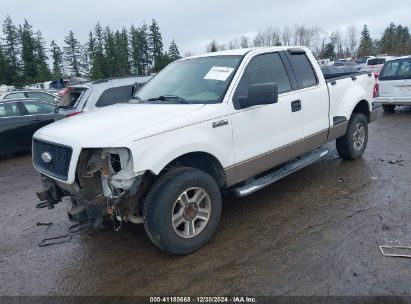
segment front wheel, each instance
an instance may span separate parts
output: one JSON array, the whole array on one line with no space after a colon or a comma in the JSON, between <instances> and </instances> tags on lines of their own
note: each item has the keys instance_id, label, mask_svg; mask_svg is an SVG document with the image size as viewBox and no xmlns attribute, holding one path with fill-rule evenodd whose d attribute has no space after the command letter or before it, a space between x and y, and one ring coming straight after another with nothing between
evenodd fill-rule
<instances>
[{"instance_id":1,"label":"front wheel","mask_svg":"<svg viewBox=\"0 0 411 304\"><path fill-rule=\"evenodd\" d=\"M336 145L337 151L341 157L345 159L354 160L360 158L363 154L367 146L368 138L368 122L366 118L363 114L359 113L353 113L349 121L347 129L346 134L336 140Z\"/></svg>"},{"instance_id":2,"label":"front wheel","mask_svg":"<svg viewBox=\"0 0 411 304\"><path fill-rule=\"evenodd\" d=\"M168 172L159 178L150 190L146 198L144 206L144 224L146 232L153 243L160 248L170 253L179 255L191 253L206 244L212 236L217 228L221 212L221 196L219 188L215 180L209 175L203 171L191 168L177 168Z\"/></svg>"}]
</instances>

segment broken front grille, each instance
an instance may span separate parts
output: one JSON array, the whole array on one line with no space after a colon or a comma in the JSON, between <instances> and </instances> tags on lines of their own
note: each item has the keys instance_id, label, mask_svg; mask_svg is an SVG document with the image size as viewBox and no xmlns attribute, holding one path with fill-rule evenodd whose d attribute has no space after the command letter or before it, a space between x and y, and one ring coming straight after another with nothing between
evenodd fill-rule
<instances>
[{"instance_id":1,"label":"broken front grille","mask_svg":"<svg viewBox=\"0 0 411 304\"><path fill-rule=\"evenodd\" d=\"M72 148L67 146L59 145L38 140L33 138L33 162L37 169L44 173L48 175L64 181L68 180L68 174L72 153Z\"/></svg>"}]
</instances>

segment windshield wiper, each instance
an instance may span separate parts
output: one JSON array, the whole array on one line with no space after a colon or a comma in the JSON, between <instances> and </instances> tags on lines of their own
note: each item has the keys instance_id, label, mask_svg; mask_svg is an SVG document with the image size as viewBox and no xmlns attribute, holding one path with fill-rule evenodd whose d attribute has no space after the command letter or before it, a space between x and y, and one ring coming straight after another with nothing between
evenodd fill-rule
<instances>
[{"instance_id":1,"label":"windshield wiper","mask_svg":"<svg viewBox=\"0 0 411 304\"><path fill-rule=\"evenodd\" d=\"M162 95L160 96L147 99L147 101L154 101L158 100L165 101L175 99L179 101L181 103L188 104L190 103L183 98L179 96L175 95Z\"/></svg>"}]
</instances>

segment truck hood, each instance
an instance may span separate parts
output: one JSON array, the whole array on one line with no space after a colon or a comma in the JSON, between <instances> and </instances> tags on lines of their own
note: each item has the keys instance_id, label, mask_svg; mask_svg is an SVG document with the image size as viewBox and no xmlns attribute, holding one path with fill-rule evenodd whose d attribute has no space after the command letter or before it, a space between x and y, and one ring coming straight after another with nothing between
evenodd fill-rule
<instances>
[{"instance_id":1,"label":"truck hood","mask_svg":"<svg viewBox=\"0 0 411 304\"><path fill-rule=\"evenodd\" d=\"M168 131L170 121L175 120L174 128L179 127L184 123L185 119L177 119L204 108L202 104L118 104L84 113L55 122L38 130L34 135L35 138L52 141L61 139L65 142L73 142L85 148L102 147L110 147L116 142L120 140L131 136L135 139L152 134Z\"/></svg>"}]
</instances>

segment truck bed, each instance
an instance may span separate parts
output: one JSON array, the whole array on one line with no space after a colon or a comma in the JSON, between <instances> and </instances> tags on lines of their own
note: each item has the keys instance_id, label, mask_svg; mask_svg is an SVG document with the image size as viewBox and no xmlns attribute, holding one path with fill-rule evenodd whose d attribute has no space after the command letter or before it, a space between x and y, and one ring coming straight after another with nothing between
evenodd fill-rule
<instances>
[{"instance_id":1,"label":"truck bed","mask_svg":"<svg viewBox=\"0 0 411 304\"><path fill-rule=\"evenodd\" d=\"M366 74L368 74L368 76L372 76L372 73L366 72L347 73L343 72L343 73L323 74L326 81L326 82L330 82L341 79L351 77L351 78Z\"/></svg>"}]
</instances>

